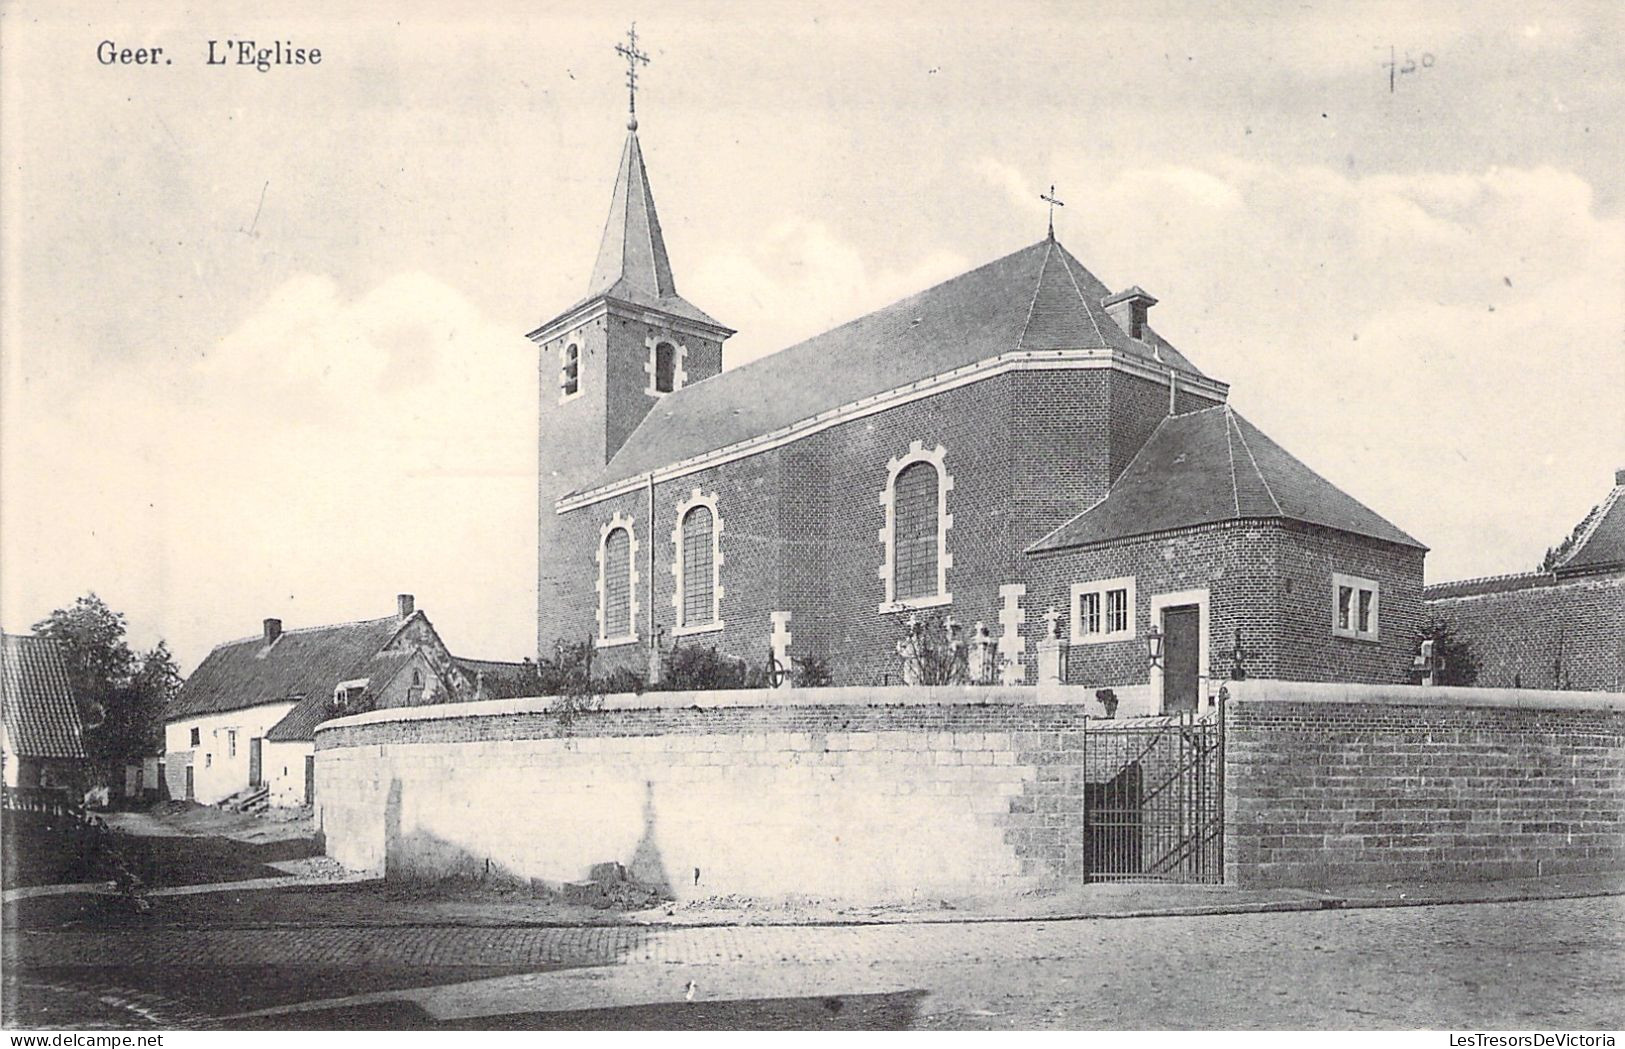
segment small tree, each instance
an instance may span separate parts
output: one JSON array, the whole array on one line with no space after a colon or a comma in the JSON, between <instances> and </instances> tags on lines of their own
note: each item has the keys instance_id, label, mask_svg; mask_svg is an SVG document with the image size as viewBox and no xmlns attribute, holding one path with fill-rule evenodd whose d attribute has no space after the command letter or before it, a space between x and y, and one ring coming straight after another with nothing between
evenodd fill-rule
<instances>
[{"instance_id":1,"label":"small tree","mask_svg":"<svg viewBox=\"0 0 1625 1049\"><path fill-rule=\"evenodd\" d=\"M923 619L911 615L905 626L903 638L896 643L896 651L903 661L903 677L905 684L929 686L963 684L969 681L966 647L960 636L959 626L951 617L943 619L933 615Z\"/></svg>"},{"instance_id":2,"label":"small tree","mask_svg":"<svg viewBox=\"0 0 1625 1049\"><path fill-rule=\"evenodd\" d=\"M1444 617L1433 613L1424 625L1423 632L1417 640L1417 650L1420 651L1420 641L1431 639L1434 643L1434 657L1440 668L1434 676L1435 683L1440 685L1470 686L1476 683L1479 670L1479 662L1469 640L1458 635L1450 621Z\"/></svg>"},{"instance_id":3,"label":"small tree","mask_svg":"<svg viewBox=\"0 0 1625 1049\"><path fill-rule=\"evenodd\" d=\"M125 617L107 606L95 593L88 593L66 608L59 608L33 626L34 634L57 641L63 648L70 679L85 727L85 746L92 760L102 765L119 765L161 751L163 718L182 682L176 662L164 642L137 656L127 644Z\"/></svg>"}]
</instances>

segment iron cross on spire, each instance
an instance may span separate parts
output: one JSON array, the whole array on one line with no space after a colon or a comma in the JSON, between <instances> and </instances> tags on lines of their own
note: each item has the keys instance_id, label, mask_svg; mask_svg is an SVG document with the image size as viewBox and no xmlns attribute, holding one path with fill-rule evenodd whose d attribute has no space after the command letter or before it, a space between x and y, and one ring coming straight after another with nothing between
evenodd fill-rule
<instances>
[{"instance_id":1,"label":"iron cross on spire","mask_svg":"<svg viewBox=\"0 0 1625 1049\"><path fill-rule=\"evenodd\" d=\"M1055 184L1051 184L1048 194L1040 194L1041 199L1049 204L1049 216L1048 235L1049 239L1054 240L1054 231L1053 220L1055 207L1060 206L1065 207L1064 203L1055 197Z\"/></svg>"},{"instance_id":2,"label":"iron cross on spire","mask_svg":"<svg viewBox=\"0 0 1625 1049\"><path fill-rule=\"evenodd\" d=\"M630 130L636 130L637 126L635 105L639 64L648 65L650 61L648 54L638 51L635 21L629 29L627 44L616 44L615 51L626 59L628 65L627 76L627 84L629 91L629 119L628 126Z\"/></svg>"}]
</instances>

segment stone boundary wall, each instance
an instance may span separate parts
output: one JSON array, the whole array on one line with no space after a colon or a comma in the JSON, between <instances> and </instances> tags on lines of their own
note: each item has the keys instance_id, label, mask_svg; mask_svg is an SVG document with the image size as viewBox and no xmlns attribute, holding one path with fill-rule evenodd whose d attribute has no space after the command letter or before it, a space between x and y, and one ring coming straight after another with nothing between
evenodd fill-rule
<instances>
[{"instance_id":1,"label":"stone boundary wall","mask_svg":"<svg viewBox=\"0 0 1625 1049\"><path fill-rule=\"evenodd\" d=\"M1463 880L1625 869L1625 695L1498 689L1394 687L1250 681L1229 683L1225 710L1226 882L1243 886L1313 885L1410 879Z\"/></svg>"},{"instance_id":2,"label":"stone boundary wall","mask_svg":"<svg viewBox=\"0 0 1625 1049\"><path fill-rule=\"evenodd\" d=\"M391 879L489 875L556 886L585 879L597 863L621 862L635 878L686 900L726 894L891 900L1009 891L1080 880L1087 874L1082 800L1088 775L1083 741L1094 690L1050 691L1040 703L1037 689L942 689L899 688L690 694L666 693L609 698L603 709L560 716L544 698L376 711L328 722L317 731L317 800L329 854L352 867L378 869Z\"/></svg>"}]
</instances>

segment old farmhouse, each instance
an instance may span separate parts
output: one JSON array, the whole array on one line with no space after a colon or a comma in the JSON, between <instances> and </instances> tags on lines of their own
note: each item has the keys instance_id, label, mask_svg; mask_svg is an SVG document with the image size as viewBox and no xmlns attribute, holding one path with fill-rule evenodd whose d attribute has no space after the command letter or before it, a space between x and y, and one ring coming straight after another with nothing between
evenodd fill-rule
<instances>
[{"instance_id":1,"label":"old farmhouse","mask_svg":"<svg viewBox=\"0 0 1625 1049\"><path fill-rule=\"evenodd\" d=\"M167 717L165 730L166 774L170 796L211 803L264 790L270 806L311 805L314 791L313 744L315 726L332 717L369 709L474 699L474 679L449 653L425 613L415 608L412 595L399 595L396 614L386 618L285 631L280 620L266 619L261 634L217 645L188 678Z\"/></svg>"},{"instance_id":2,"label":"old farmhouse","mask_svg":"<svg viewBox=\"0 0 1625 1049\"><path fill-rule=\"evenodd\" d=\"M85 786L87 755L83 742L84 729L60 643L53 640L27 635L0 634L0 764L5 788L71 790Z\"/></svg>"},{"instance_id":3,"label":"old farmhouse","mask_svg":"<svg viewBox=\"0 0 1625 1049\"><path fill-rule=\"evenodd\" d=\"M969 633L980 622L996 641L1004 684L1035 683L1040 643L1058 634L1067 683L1137 686L1145 713L1195 708L1231 673L1315 681L1406 681L1421 624L1424 546L1324 479L1228 406L1228 385L1208 375L1148 323L1156 299L1136 286L1113 290L1050 234L1032 245L761 360L723 372L722 344L734 332L678 294L634 121L630 121L607 222L586 297L528 334L540 356L538 646L547 653L557 638L594 638L604 664L655 668L674 645L710 645L753 662L814 654L828 662L839 685L899 680L897 645L911 616L950 617ZM1148 670L1146 636L1161 637L1166 656Z\"/></svg>"}]
</instances>

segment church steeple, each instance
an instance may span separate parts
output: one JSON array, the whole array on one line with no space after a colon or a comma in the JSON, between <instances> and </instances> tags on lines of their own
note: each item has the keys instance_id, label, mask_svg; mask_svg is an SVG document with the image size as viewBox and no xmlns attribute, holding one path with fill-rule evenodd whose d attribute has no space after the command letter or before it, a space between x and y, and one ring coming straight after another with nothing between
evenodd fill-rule
<instances>
[{"instance_id":1,"label":"church steeple","mask_svg":"<svg viewBox=\"0 0 1625 1049\"><path fill-rule=\"evenodd\" d=\"M677 294L636 131L634 127L628 132L613 193L610 211L588 291L588 297L606 295L638 301L673 298Z\"/></svg>"}]
</instances>

